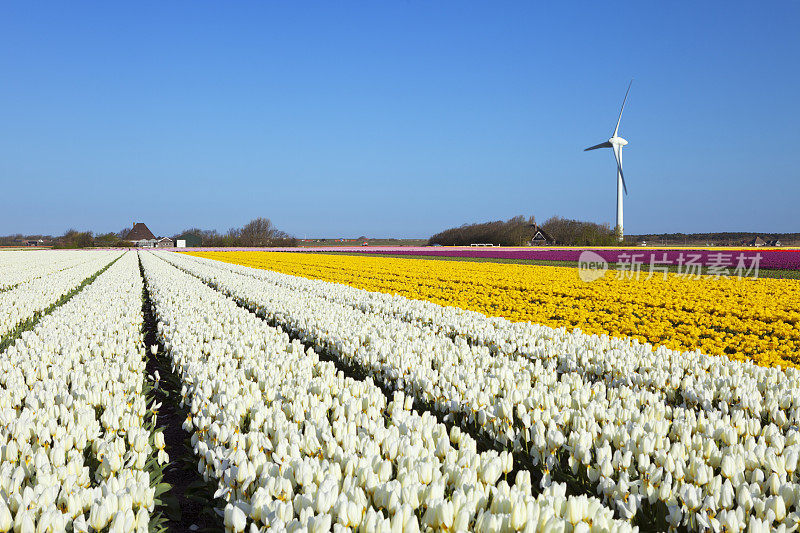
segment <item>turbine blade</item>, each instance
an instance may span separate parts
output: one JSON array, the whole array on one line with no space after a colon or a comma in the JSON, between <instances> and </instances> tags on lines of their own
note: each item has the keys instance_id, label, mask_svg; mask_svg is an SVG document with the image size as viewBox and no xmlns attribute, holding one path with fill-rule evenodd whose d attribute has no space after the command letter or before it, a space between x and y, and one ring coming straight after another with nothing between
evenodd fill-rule
<instances>
[{"instance_id":1,"label":"turbine blade","mask_svg":"<svg viewBox=\"0 0 800 533\"><path fill-rule=\"evenodd\" d=\"M623 189L626 195L628 194L625 180L621 162L621 156L622 146L618 147L614 147L613 151L617 165L618 171L623 185Z\"/></svg>"},{"instance_id":2,"label":"turbine blade","mask_svg":"<svg viewBox=\"0 0 800 533\"><path fill-rule=\"evenodd\" d=\"M616 137L617 135L619 126L624 108L630 88L632 84L633 78L630 82L623 101L621 109L615 129L613 134L612 137Z\"/></svg>"},{"instance_id":3,"label":"turbine blade","mask_svg":"<svg viewBox=\"0 0 800 533\"><path fill-rule=\"evenodd\" d=\"M587 148L583 151L588 151L597 149L602 148L611 148L612 146L610 142L606 141L606 142Z\"/></svg>"}]
</instances>

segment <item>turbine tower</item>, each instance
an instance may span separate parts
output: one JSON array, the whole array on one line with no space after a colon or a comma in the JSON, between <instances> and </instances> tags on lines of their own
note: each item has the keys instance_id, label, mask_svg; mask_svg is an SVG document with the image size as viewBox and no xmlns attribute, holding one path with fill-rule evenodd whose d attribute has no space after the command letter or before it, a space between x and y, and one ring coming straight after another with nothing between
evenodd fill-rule
<instances>
[{"instance_id":1,"label":"turbine tower","mask_svg":"<svg viewBox=\"0 0 800 533\"><path fill-rule=\"evenodd\" d=\"M622 148L629 143L628 141L618 136L618 132L622 114L633 79L631 80L625 95L617 122L611 138L605 142L588 148L583 151L593 150L601 148L611 148L614 155L617 167L617 192L616 215L616 226L615 230L619 241L623 241L623 191L627 196L627 189L622 168Z\"/></svg>"}]
</instances>

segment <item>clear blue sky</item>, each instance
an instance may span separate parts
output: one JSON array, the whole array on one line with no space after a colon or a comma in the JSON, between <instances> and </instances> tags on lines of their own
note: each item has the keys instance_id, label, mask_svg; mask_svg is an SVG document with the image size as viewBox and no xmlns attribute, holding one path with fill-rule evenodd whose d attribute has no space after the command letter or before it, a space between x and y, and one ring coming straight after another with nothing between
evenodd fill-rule
<instances>
[{"instance_id":1,"label":"clear blue sky","mask_svg":"<svg viewBox=\"0 0 800 533\"><path fill-rule=\"evenodd\" d=\"M625 200L625 233L723 231L800 232L800 2L643 2L624 5L599 2L156 2L4 2L0 7L0 234L41 232L58 234L71 227L99 232L119 230L134 221L145 221L156 234L172 234L190 225L224 230L264 215L295 236L425 236L451 225L534 214L540 222L552 214L614 224L615 172L611 151L581 151L610 137L628 80L635 78L619 134L630 140L623 159L630 194Z\"/></svg>"}]
</instances>

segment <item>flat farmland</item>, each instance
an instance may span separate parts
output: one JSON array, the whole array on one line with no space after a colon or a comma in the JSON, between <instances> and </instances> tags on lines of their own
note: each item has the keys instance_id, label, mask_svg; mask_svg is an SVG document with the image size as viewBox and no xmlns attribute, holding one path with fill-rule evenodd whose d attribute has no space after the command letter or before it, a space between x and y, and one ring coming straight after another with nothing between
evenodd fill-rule
<instances>
[{"instance_id":1,"label":"flat farmland","mask_svg":"<svg viewBox=\"0 0 800 533\"><path fill-rule=\"evenodd\" d=\"M0 368L0 531L513 531L794 530L799 523L800 375L795 367L797 289L795 280L657 276L647 279L617 279L613 270L586 282L575 268L316 254L105 250L85 251L0 252Z\"/></svg>"}]
</instances>

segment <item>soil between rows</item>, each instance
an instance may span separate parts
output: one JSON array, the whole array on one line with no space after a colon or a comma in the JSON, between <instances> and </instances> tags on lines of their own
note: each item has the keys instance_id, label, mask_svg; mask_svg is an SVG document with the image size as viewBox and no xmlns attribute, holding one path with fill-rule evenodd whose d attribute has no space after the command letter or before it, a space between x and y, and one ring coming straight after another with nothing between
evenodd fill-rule
<instances>
[{"instance_id":1,"label":"soil between rows","mask_svg":"<svg viewBox=\"0 0 800 533\"><path fill-rule=\"evenodd\" d=\"M197 470L197 464L190 442L190 435L181 427L188 414L185 408L180 407L181 380L173 370L170 360L157 336L157 323L141 261L139 267L144 284L142 305L144 342L146 353L146 373L151 376L158 372L160 376L158 389L153 391L154 398L162 404L158 412L158 426L163 430L166 450L170 459L165 468L163 481L170 484L171 488L162 498L164 502L162 509L167 519L167 528L169 532L224 531L221 517L214 511L213 494L215 487L214 482L205 482ZM155 355L150 351L151 346L157 346L158 350Z\"/></svg>"}]
</instances>

